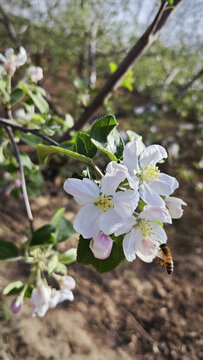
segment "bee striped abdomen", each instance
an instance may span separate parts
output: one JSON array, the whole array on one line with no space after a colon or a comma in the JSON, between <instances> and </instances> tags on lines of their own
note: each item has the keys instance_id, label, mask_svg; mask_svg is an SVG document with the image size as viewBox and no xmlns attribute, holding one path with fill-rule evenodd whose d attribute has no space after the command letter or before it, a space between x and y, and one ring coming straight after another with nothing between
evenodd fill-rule
<instances>
[{"instance_id":1,"label":"bee striped abdomen","mask_svg":"<svg viewBox=\"0 0 203 360\"><path fill-rule=\"evenodd\" d=\"M164 244L160 245L160 251L162 254L162 258L157 257L157 259L161 265L165 265L165 268L167 272L169 275L173 272L174 268L173 261L170 249L165 245L167 244Z\"/></svg>"}]
</instances>

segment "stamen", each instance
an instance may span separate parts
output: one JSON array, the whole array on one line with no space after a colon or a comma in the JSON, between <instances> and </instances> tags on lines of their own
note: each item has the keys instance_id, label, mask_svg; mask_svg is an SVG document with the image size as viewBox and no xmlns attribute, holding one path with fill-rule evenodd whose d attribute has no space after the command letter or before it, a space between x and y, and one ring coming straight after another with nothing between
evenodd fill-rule
<instances>
[{"instance_id":1,"label":"stamen","mask_svg":"<svg viewBox=\"0 0 203 360\"><path fill-rule=\"evenodd\" d=\"M142 179L146 181L149 181L153 182L158 178L160 171L157 166L156 166L152 164L148 165L150 166L145 167L142 173Z\"/></svg>"},{"instance_id":2,"label":"stamen","mask_svg":"<svg viewBox=\"0 0 203 360\"><path fill-rule=\"evenodd\" d=\"M153 237L155 234L154 230L153 232L153 227L151 225L148 221L141 220L139 223L139 227L140 231L142 234L143 238L149 237Z\"/></svg>"},{"instance_id":3,"label":"stamen","mask_svg":"<svg viewBox=\"0 0 203 360\"><path fill-rule=\"evenodd\" d=\"M105 197L105 195L103 194L101 194L94 203L96 206L104 212L106 212L109 208L113 208L114 206L115 205L111 202L112 196Z\"/></svg>"}]
</instances>

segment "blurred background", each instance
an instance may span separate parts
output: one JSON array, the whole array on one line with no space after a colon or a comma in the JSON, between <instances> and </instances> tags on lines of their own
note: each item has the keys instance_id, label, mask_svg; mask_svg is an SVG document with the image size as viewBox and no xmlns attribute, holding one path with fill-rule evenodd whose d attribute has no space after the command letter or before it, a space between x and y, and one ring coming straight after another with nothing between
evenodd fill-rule
<instances>
[{"instance_id":1,"label":"blurred background","mask_svg":"<svg viewBox=\"0 0 203 360\"><path fill-rule=\"evenodd\" d=\"M11 317L5 299L1 298L0 339L0 359L35 359L64 360L165 359L198 360L203 357L200 329L202 296L200 282L201 264L202 205L203 179L202 135L203 131L203 4L201 0L183 0L162 30L158 38L126 75L119 87L97 112L96 118L108 113L114 114L119 122L119 129L125 140L125 130L131 129L141 135L146 145L157 143L165 146L170 156L162 169L179 180L180 186L175 195L187 202L183 218L174 222L173 226L166 228L171 249L174 255L175 272L170 278L158 264L145 264L137 259L133 264L121 266L112 273L99 275L91 268L74 264L70 270L77 282L74 302L62 305L48 312L44 319L30 319L30 305L25 306L19 315ZM52 113L71 122L76 121L123 58L152 21L158 9L157 1L147 0L29 0L7 0L0 9L0 53L9 47L17 48L20 43L25 47L34 65L43 67L44 77L41 84L51 102ZM72 220L77 206L62 192L62 183L69 170L66 163L59 168L50 166L43 174L40 191L32 185L30 192L36 227L48 221L58 207L65 206L67 219ZM23 202L15 196L4 197L0 193L0 235L17 243L22 241L25 231L25 214ZM0 281L1 287L18 276L22 278L26 268L12 264L0 267ZM12 36L13 28L17 38ZM73 236L73 244L78 240Z\"/></svg>"}]
</instances>

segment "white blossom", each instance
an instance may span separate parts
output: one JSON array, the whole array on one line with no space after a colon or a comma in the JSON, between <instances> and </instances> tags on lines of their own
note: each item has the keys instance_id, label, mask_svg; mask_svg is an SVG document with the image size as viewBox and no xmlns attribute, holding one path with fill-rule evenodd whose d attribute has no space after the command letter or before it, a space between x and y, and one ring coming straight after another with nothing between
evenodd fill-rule
<instances>
[{"instance_id":1,"label":"white blossom","mask_svg":"<svg viewBox=\"0 0 203 360\"><path fill-rule=\"evenodd\" d=\"M51 288L43 285L38 288L35 288L32 292L31 298L31 302L33 306L33 310L32 315L33 317L37 316L42 317L45 315L49 308L49 304L51 297Z\"/></svg>"},{"instance_id":2,"label":"white blossom","mask_svg":"<svg viewBox=\"0 0 203 360\"><path fill-rule=\"evenodd\" d=\"M16 69L17 68L25 64L27 60L27 54L25 49L23 48L25 47L20 47L19 51L17 55L14 53L14 49L10 48L6 49L5 54L5 55L0 54L0 62L2 62L4 67L6 71L12 75L15 73Z\"/></svg>"},{"instance_id":3,"label":"white blossom","mask_svg":"<svg viewBox=\"0 0 203 360\"><path fill-rule=\"evenodd\" d=\"M27 71L27 75L30 79L31 81L36 83L36 82L40 81L43 77L43 71L41 67L30 66Z\"/></svg>"},{"instance_id":4,"label":"white blossom","mask_svg":"<svg viewBox=\"0 0 203 360\"><path fill-rule=\"evenodd\" d=\"M166 150L162 146L158 145L152 145L145 148L139 156L138 149L138 143L134 141L127 143L124 149L123 156L123 168L122 168L126 178L128 179L130 187L136 191L139 189L139 194L142 200L149 205L157 207L161 206L161 207L165 206L165 203L161 196L167 196L174 192L174 191L179 185L176 179L166 174L160 172L156 164L158 162L167 156ZM114 167L122 166L114 162Z\"/></svg>"},{"instance_id":5,"label":"white blossom","mask_svg":"<svg viewBox=\"0 0 203 360\"><path fill-rule=\"evenodd\" d=\"M167 206L170 215L172 219L177 219L183 216L183 212L182 206L187 206L187 203L182 200L182 199L174 197L169 197L171 196L165 198L165 200L166 208Z\"/></svg>"},{"instance_id":6,"label":"white blossom","mask_svg":"<svg viewBox=\"0 0 203 360\"><path fill-rule=\"evenodd\" d=\"M49 302L49 307L51 308L55 308L58 304L63 302L67 300L69 301L73 301L74 300L74 296L71 290L65 289L57 290L52 288L51 295Z\"/></svg>"},{"instance_id":7,"label":"white blossom","mask_svg":"<svg viewBox=\"0 0 203 360\"><path fill-rule=\"evenodd\" d=\"M159 248L159 245L167 242L167 236L162 226L157 222L165 222L169 223L171 220L167 210L163 207L158 208L152 207L148 205L144 209L140 214L135 217L133 215L131 218L131 228L129 225L128 229L124 223L115 233L116 236L119 236L123 231L125 227L126 234L123 241L123 248L125 256L127 261L131 262L136 259L136 255L146 262L150 262L154 259L155 255L155 250Z\"/></svg>"},{"instance_id":8,"label":"white blossom","mask_svg":"<svg viewBox=\"0 0 203 360\"><path fill-rule=\"evenodd\" d=\"M139 198L138 193L132 190L118 191L117 193L116 190L121 181L125 179L125 175L121 169L122 166L115 167L114 164L110 163L107 168L107 174L101 179L101 186L99 186L93 181L86 178L82 180L76 179L67 179L64 184L64 190L68 193L74 196L76 201L83 206L79 211L74 220L73 225L75 230L81 234L85 238L89 238L96 237L100 231L107 235L114 233L124 221L128 222L128 218L132 215L137 206Z\"/></svg>"}]
</instances>

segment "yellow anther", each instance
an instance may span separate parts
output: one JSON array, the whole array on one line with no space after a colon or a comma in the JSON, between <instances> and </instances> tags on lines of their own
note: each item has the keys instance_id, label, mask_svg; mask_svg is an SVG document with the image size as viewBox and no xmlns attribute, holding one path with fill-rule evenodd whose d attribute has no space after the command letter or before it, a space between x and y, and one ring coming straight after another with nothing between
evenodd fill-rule
<instances>
[{"instance_id":1,"label":"yellow anther","mask_svg":"<svg viewBox=\"0 0 203 360\"><path fill-rule=\"evenodd\" d=\"M111 196L107 197L106 198L104 194L101 194L94 203L96 206L104 212L106 212L109 208L113 208L114 206L112 202L111 201L112 196L111 198Z\"/></svg>"},{"instance_id":2,"label":"yellow anther","mask_svg":"<svg viewBox=\"0 0 203 360\"><path fill-rule=\"evenodd\" d=\"M151 181L153 182L158 178L160 171L157 166L155 166L152 164L148 165L150 166L145 167L142 173L142 179L146 181Z\"/></svg>"},{"instance_id":3,"label":"yellow anther","mask_svg":"<svg viewBox=\"0 0 203 360\"><path fill-rule=\"evenodd\" d=\"M141 233L142 233L143 238L150 237L152 237L154 234L155 236L155 234L152 227L148 221L146 221L142 220L139 224L139 228Z\"/></svg>"}]
</instances>

